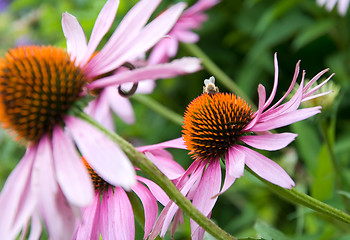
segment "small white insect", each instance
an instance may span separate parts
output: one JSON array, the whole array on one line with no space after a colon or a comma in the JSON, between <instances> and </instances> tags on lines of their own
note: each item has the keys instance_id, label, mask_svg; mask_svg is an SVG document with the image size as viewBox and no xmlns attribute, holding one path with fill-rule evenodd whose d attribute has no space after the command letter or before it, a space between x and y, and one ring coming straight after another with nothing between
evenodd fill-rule
<instances>
[{"instance_id":1,"label":"small white insect","mask_svg":"<svg viewBox=\"0 0 350 240\"><path fill-rule=\"evenodd\" d=\"M209 79L205 79L204 82L205 87L204 85L203 88L203 93L212 94L219 92L219 88L216 86L215 85L215 79L212 75Z\"/></svg>"}]
</instances>

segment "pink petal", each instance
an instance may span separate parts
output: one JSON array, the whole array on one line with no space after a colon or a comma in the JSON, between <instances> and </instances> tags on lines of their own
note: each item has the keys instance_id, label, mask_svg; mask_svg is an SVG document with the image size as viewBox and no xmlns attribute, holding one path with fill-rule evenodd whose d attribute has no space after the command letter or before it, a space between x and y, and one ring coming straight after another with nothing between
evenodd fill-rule
<instances>
[{"instance_id":1,"label":"pink petal","mask_svg":"<svg viewBox=\"0 0 350 240\"><path fill-rule=\"evenodd\" d=\"M158 201L164 206L169 202L169 198L165 192L164 192L162 188L161 188L156 184L150 180L139 176L136 176L138 181L142 182L143 183L149 188L153 195L157 200Z\"/></svg>"},{"instance_id":2,"label":"pink petal","mask_svg":"<svg viewBox=\"0 0 350 240\"><path fill-rule=\"evenodd\" d=\"M266 122L259 123L254 126L254 127L249 130L251 131L265 131L289 125L295 122L301 121L321 112L320 109L322 107L312 107L314 108L300 109L296 110L279 116Z\"/></svg>"},{"instance_id":3,"label":"pink petal","mask_svg":"<svg viewBox=\"0 0 350 240\"><path fill-rule=\"evenodd\" d=\"M70 55L71 55L71 59L76 61L75 64L79 66L80 62L86 53L87 49L87 43L85 34L80 24L75 17L70 14L66 12L62 14L62 26L65 38L66 38L67 44L67 50Z\"/></svg>"},{"instance_id":4,"label":"pink petal","mask_svg":"<svg viewBox=\"0 0 350 240\"><path fill-rule=\"evenodd\" d=\"M60 126L54 128L52 144L53 144L53 150L54 162L57 176L57 180L64 194L67 198L69 202L81 207L86 206L92 202L94 193L91 178L81 158L78 154L73 141L69 136L64 133Z\"/></svg>"},{"instance_id":5,"label":"pink petal","mask_svg":"<svg viewBox=\"0 0 350 240\"><path fill-rule=\"evenodd\" d=\"M149 240L153 240L158 236L161 231L162 228L164 224L164 221L167 216L169 212L170 207L174 205L174 203L173 202L169 202L163 209L159 216L157 221L149 237Z\"/></svg>"},{"instance_id":6,"label":"pink petal","mask_svg":"<svg viewBox=\"0 0 350 240\"><path fill-rule=\"evenodd\" d=\"M31 183L32 167L35 160L36 148L35 146L30 146L24 156L9 176L1 192L0 199L1 213L2 221L0 221L0 236L5 239L14 239L18 234L21 228L28 222L31 215L33 213L36 202L36 198L32 195Z\"/></svg>"},{"instance_id":7,"label":"pink petal","mask_svg":"<svg viewBox=\"0 0 350 240\"><path fill-rule=\"evenodd\" d=\"M135 118L133 108L128 98L122 97L118 92L116 86L112 86L114 87L108 87L103 90L103 94L106 94L107 98L108 104L112 109L116 115L122 119L125 123L130 124L134 123L135 122Z\"/></svg>"},{"instance_id":8,"label":"pink petal","mask_svg":"<svg viewBox=\"0 0 350 240\"><path fill-rule=\"evenodd\" d=\"M87 51L82 61L82 65L86 64L91 57L92 55L95 51L98 45L104 36L108 31L110 28L114 20L119 4L119 0L108 0L100 12L95 22L95 24L87 47Z\"/></svg>"},{"instance_id":9,"label":"pink petal","mask_svg":"<svg viewBox=\"0 0 350 240\"><path fill-rule=\"evenodd\" d=\"M147 158L154 164L155 164L159 170L171 180L179 178L185 171L184 170L181 165L180 165L176 162L173 160L172 156L164 156L164 152L167 152L164 150L152 150L154 151L144 153Z\"/></svg>"},{"instance_id":10,"label":"pink petal","mask_svg":"<svg viewBox=\"0 0 350 240\"><path fill-rule=\"evenodd\" d=\"M228 150L225 157L226 165L226 169L225 180L222 188L220 194L224 192L232 185L236 178L241 178L239 177L243 176L245 161L244 163L245 156L243 153L236 148L232 147L228 149Z\"/></svg>"},{"instance_id":11,"label":"pink petal","mask_svg":"<svg viewBox=\"0 0 350 240\"><path fill-rule=\"evenodd\" d=\"M139 34L141 30L147 22L153 12L158 5L161 0L144 0L138 2L127 14L123 19L109 40L105 45L101 51L87 64L87 70L90 70L92 75L98 75L106 70L102 69L108 67L111 63L115 62L125 50L128 44L136 38ZM124 62L122 62L118 65L114 65L112 69L117 67Z\"/></svg>"},{"instance_id":12,"label":"pink petal","mask_svg":"<svg viewBox=\"0 0 350 240\"><path fill-rule=\"evenodd\" d=\"M82 154L91 167L106 181L112 185L117 186L121 186L126 189L130 189L132 185L136 184L135 173L134 169L128 158L118 146L97 129L88 123L75 117L67 117L65 122L70 130L77 145Z\"/></svg>"},{"instance_id":13,"label":"pink petal","mask_svg":"<svg viewBox=\"0 0 350 240\"><path fill-rule=\"evenodd\" d=\"M40 239L41 234L42 232L42 228L40 220L40 218L37 212L33 214L31 220L31 227L30 234L28 240L35 240Z\"/></svg>"},{"instance_id":14,"label":"pink petal","mask_svg":"<svg viewBox=\"0 0 350 240\"><path fill-rule=\"evenodd\" d=\"M116 187L115 189L114 196L115 197L111 199L114 201L114 208L115 209L111 210L114 216L114 223L115 231L118 235L118 239L134 239L135 234L134 217L132 207L128 198L125 192L122 188Z\"/></svg>"},{"instance_id":15,"label":"pink petal","mask_svg":"<svg viewBox=\"0 0 350 240\"><path fill-rule=\"evenodd\" d=\"M258 89L259 100L258 109L256 113L253 115L255 115L253 119L253 120L243 129L247 131L250 130L251 132L251 129L259 120L262 113L263 112L266 98L266 93L265 88L263 85L259 84Z\"/></svg>"},{"instance_id":16,"label":"pink petal","mask_svg":"<svg viewBox=\"0 0 350 240\"><path fill-rule=\"evenodd\" d=\"M206 163L201 162L197 162L198 166L191 176L181 189L180 192L185 196L198 181L201 182L202 175L205 167ZM163 238L167 230L168 229L172 219L179 208L178 207L174 202L170 207L162 225L162 229L160 235Z\"/></svg>"},{"instance_id":17,"label":"pink petal","mask_svg":"<svg viewBox=\"0 0 350 240\"><path fill-rule=\"evenodd\" d=\"M250 149L242 146L236 146L246 155L245 161L246 165L253 171L258 175L263 178L272 183L285 188L290 188L295 186L294 182L286 172L276 163L270 159L261 154Z\"/></svg>"},{"instance_id":18,"label":"pink petal","mask_svg":"<svg viewBox=\"0 0 350 240\"><path fill-rule=\"evenodd\" d=\"M186 147L185 145L182 137L179 138L167 141L157 144L145 146L139 147L137 147L137 150L141 152L149 151L159 149L167 148L171 148L186 149Z\"/></svg>"},{"instance_id":19,"label":"pink petal","mask_svg":"<svg viewBox=\"0 0 350 240\"><path fill-rule=\"evenodd\" d=\"M118 237L118 233L116 228L115 227L116 223L115 214L115 204L113 188L109 187L107 192L104 192L102 196L101 204L100 217L100 227L101 235L102 239L117 239Z\"/></svg>"},{"instance_id":20,"label":"pink petal","mask_svg":"<svg viewBox=\"0 0 350 240\"><path fill-rule=\"evenodd\" d=\"M137 194L141 201L144 208L144 212L145 216L144 215L145 221L144 232L144 239L146 239L150 233L154 225L157 218L158 211L158 207L156 199L154 197L148 189L140 183L139 183L133 187L132 190Z\"/></svg>"},{"instance_id":21,"label":"pink petal","mask_svg":"<svg viewBox=\"0 0 350 240\"><path fill-rule=\"evenodd\" d=\"M274 77L274 83L272 91L268 99L265 103L263 109L265 109L270 105L274 98L277 90L278 82L278 68L277 53L275 53L274 56L274 66L275 70Z\"/></svg>"},{"instance_id":22,"label":"pink petal","mask_svg":"<svg viewBox=\"0 0 350 240\"><path fill-rule=\"evenodd\" d=\"M195 72L201 69L200 60L196 58L190 57L186 57L184 58L175 60L169 63L160 64L154 65L149 65L145 67L136 69L132 71L125 71L118 74L99 79L91 83L87 86L89 89L100 88L104 88L109 86L118 85L128 82L133 82L135 83L143 80L152 79L168 78L176 76Z\"/></svg>"},{"instance_id":23,"label":"pink petal","mask_svg":"<svg viewBox=\"0 0 350 240\"><path fill-rule=\"evenodd\" d=\"M221 186L221 172L220 161L218 157L217 159L213 160L209 163L207 168L204 173L197 188L196 193L193 198L192 203L196 208L206 216L211 212L216 202L218 194L219 194ZM199 226L196 222L191 219L191 232L194 233Z\"/></svg>"},{"instance_id":24,"label":"pink petal","mask_svg":"<svg viewBox=\"0 0 350 240\"><path fill-rule=\"evenodd\" d=\"M82 221L78 228L77 228L74 239L78 240L95 239L99 239L100 231L100 193L98 190L95 194L94 199L91 205L83 210L82 219Z\"/></svg>"},{"instance_id":25,"label":"pink petal","mask_svg":"<svg viewBox=\"0 0 350 240\"><path fill-rule=\"evenodd\" d=\"M33 187L39 184L38 193L38 207L47 229L49 236L53 239L71 239L73 235L75 227L75 216L70 206L56 182L52 151L52 145L48 136L44 134L39 143L35 162L33 167L36 175L32 177L36 177L32 181Z\"/></svg>"},{"instance_id":26,"label":"pink petal","mask_svg":"<svg viewBox=\"0 0 350 240\"><path fill-rule=\"evenodd\" d=\"M133 59L139 56L155 45L161 38L169 32L177 20L186 5L183 3L178 3L167 10L146 26L143 28L136 38L135 38L125 46L123 46L123 50L118 57L114 59L110 62L103 68L99 70L96 70L96 74L99 74L111 71L122 64L126 61Z\"/></svg>"},{"instance_id":27,"label":"pink petal","mask_svg":"<svg viewBox=\"0 0 350 240\"><path fill-rule=\"evenodd\" d=\"M153 80L144 80L141 82L139 82L138 87L136 91L136 93L143 94L148 94L152 93L156 85L155 81Z\"/></svg>"},{"instance_id":28,"label":"pink petal","mask_svg":"<svg viewBox=\"0 0 350 240\"><path fill-rule=\"evenodd\" d=\"M278 134L258 135L253 135L245 136L241 137L240 140L253 147L259 149L266 150L270 150L270 151L282 149L292 142L296 138L297 134L289 133L282 133Z\"/></svg>"}]
</instances>

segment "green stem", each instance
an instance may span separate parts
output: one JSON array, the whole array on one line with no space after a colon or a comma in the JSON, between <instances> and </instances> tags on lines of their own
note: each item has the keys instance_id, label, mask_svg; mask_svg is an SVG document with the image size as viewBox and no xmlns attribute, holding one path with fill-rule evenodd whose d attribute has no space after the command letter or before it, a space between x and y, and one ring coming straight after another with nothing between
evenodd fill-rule
<instances>
[{"instance_id":1,"label":"green stem","mask_svg":"<svg viewBox=\"0 0 350 240\"><path fill-rule=\"evenodd\" d=\"M214 63L197 45L191 44L182 44L183 47L189 52L193 55L201 59L202 63L207 70L223 85L235 94L239 96L252 106L253 109L256 109L256 107L252 100L243 92L233 80Z\"/></svg>"},{"instance_id":2,"label":"green stem","mask_svg":"<svg viewBox=\"0 0 350 240\"><path fill-rule=\"evenodd\" d=\"M257 174L247 167L246 169L252 174L264 183L271 189L276 192L280 196L294 204L300 204L314 210L318 212L339 220L345 223L350 224L350 215L347 214L333 207L318 200L298 191L294 188L290 189L283 188L274 184L273 184L257 175Z\"/></svg>"},{"instance_id":3,"label":"green stem","mask_svg":"<svg viewBox=\"0 0 350 240\"><path fill-rule=\"evenodd\" d=\"M136 94L137 95L133 95L132 98L133 99L148 107L166 118L171 121L178 125L182 126L183 122L183 117L165 107L153 99L148 96L144 95Z\"/></svg>"},{"instance_id":4,"label":"green stem","mask_svg":"<svg viewBox=\"0 0 350 240\"><path fill-rule=\"evenodd\" d=\"M114 142L119 145L122 150L126 153L133 165L139 168L149 176L153 181L159 185L182 211L186 213L196 222L204 229L215 238L224 240L228 239L235 240L237 239L223 230L215 224L209 219L205 216L195 207L192 204L187 198L180 193L176 187L156 166L141 153L135 149L132 145L115 133L111 132L107 129L98 123L92 118L88 115L81 111L77 111L75 116L77 116L94 126L102 132L109 138Z\"/></svg>"}]
</instances>

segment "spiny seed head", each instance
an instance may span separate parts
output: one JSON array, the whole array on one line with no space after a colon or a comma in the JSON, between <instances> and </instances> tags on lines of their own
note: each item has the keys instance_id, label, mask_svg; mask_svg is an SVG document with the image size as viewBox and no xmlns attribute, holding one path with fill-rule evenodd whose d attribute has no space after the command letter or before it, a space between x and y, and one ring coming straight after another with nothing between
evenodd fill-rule
<instances>
[{"instance_id":1,"label":"spiny seed head","mask_svg":"<svg viewBox=\"0 0 350 240\"><path fill-rule=\"evenodd\" d=\"M230 93L203 93L189 104L186 110L184 118L183 137L188 150L194 159L210 160L223 154L230 146L234 145L242 134L242 131L251 120L252 114L251 107L242 99Z\"/></svg>"},{"instance_id":2,"label":"spiny seed head","mask_svg":"<svg viewBox=\"0 0 350 240\"><path fill-rule=\"evenodd\" d=\"M109 186L111 186L111 185L99 176L91 167L86 161L84 158L82 158L85 165L89 173L93 184L96 191L100 191L102 193L108 190Z\"/></svg>"},{"instance_id":3,"label":"spiny seed head","mask_svg":"<svg viewBox=\"0 0 350 240\"><path fill-rule=\"evenodd\" d=\"M72 61L66 51L50 46L27 46L25 47L20 47L10 50L0 61L0 119L3 127L9 129L16 134L18 140L24 139L30 142L36 142L40 140L41 136L45 133L51 134L54 125L61 123L63 118L74 102L78 99L84 85L88 82L83 71Z\"/></svg>"}]
</instances>

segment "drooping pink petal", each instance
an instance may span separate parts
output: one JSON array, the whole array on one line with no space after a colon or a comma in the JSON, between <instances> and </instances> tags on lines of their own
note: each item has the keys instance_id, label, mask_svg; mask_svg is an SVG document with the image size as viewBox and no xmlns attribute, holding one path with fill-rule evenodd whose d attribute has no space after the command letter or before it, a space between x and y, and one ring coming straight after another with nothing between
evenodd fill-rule
<instances>
[{"instance_id":1,"label":"drooping pink petal","mask_svg":"<svg viewBox=\"0 0 350 240\"><path fill-rule=\"evenodd\" d=\"M115 85L119 85L123 83L130 82L136 83L142 80L149 79L153 79L168 78L176 76L195 72L201 69L200 60L196 58L188 57L183 58L175 60L169 63L160 64L154 65L149 65L145 67L134 69L136 70L122 72L118 74L102 78L92 82L88 85L88 89L102 88Z\"/></svg>"},{"instance_id":2,"label":"drooping pink petal","mask_svg":"<svg viewBox=\"0 0 350 240\"><path fill-rule=\"evenodd\" d=\"M79 149L86 160L93 169L98 174L106 181L115 186L121 186L126 189L130 189L136 182L134 168L127 157L121 149L102 133L85 121L70 116L66 118L65 122L71 133Z\"/></svg>"},{"instance_id":3,"label":"drooping pink petal","mask_svg":"<svg viewBox=\"0 0 350 240\"><path fill-rule=\"evenodd\" d=\"M54 168L52 148L52 144L48 136L44 135L39 142L35 162L33 167L34 169L35 175L33 175L32 184L33 188L36 184L40 184L38 191L38 209L46 226L47 231L52 239L71 239L74 233L76 220L72 209L63 194L56 181L56 176Z\"/></svg>"},{"instance_id":4,"label":"drooping pink petal","mask_svg":"<svg viewBox=\"0 0 350 240\"><path fill-rule=\"evenodd\" d=\"M113 187L109 187L107 191L103 193L101 202L100 217L100 230L102 239L116 239L118 238L118 234L117 230L119 230L115 228L116 222L116 214L114 211L116 207L115 206Z\"/></svg>"},{"instance_id":5,"label":"drooping pink petal","mask_svg":"<svg viewBox=\"0 0 350 240\"><path fill-rule=\"evenodd\" d=\"M245 156L243 153L233 146L227 150L225 158L226 166L225 180L220 193L221 194L224 192L232 185L236 178L241 178L239 177L243 176L245 161L244 163Z\"/></svg>"},{"instance_id":6,"label":"drooping pink petal","mask_svg":"<svg viewBox=\"0 0 350 240\"><path fill-rule=\"evenodd\" d=\"M98 75L104 71L103 68L114 62L118 59L121 53L125 50L127 46L133 39L137 37L141 30L147 22L153 12L158 5L161 0L144 0L137 2L133 7L122 20L118 27L103 48L87 65L87 70L90 71L92 75ZM114 69L124 62L122 62L118 65L114 66L113 65Z\"/></svg>"},{"instance_id":7,"label":"drooping pink petal","mask_svg":"<svg viewBox=\"0 0 350 240\"><path fill-rule=\"evenodd\" d=\"M206 216L211 212L216 202L221 186L221 171L220 162L219 158L212 160L208 165L207 169L205 170L203 175L197 188L196 193L193 198L192 203L196 208ZM199 226L195 221L191 219L191 229L192 235L196 231Z\"/></svg>"},{"instance_id":8,"label":"drooping pink petal","mask_svg":"<svg viewBox=\"0 0 350 240\"><path fill-rule=\"evenodd\" d=\"M183 3L178 3L170 8L164 12L141 30L137 37L135 38L125 46L124 46L123 50L118 57L114 59L110 62L104 68L94 70L95 74L101 74L115 69L126 61L133 59L139 56L144 53L150 48L154 46L161 38L169 32L182 12L186 5Z\"/></svg>"},{"instance_id":9,"label":"drooping pink petal","mask_svg":"<svg viewBox=\"0 0 350 240\"><path fill-rule=\"evenodd\" d=\"M30 234L28 240L35 240L40 239L41 234L42 232L42 228L40 220L40 218L37 212L34 212L31 218L31 227Z\"/></svg>"},{"instance_id":10,"label":"drooping pink petal","mask_svg":"<svg viewBox=\"0 0 350 240\"><path fill-rule=\"evenodd\" d=\"M203 161L200 161L192 163L198 166L197 167L188 180L180 190L181 193L185 196L198 181L201 181L201 179L206 163L201 162ZM175 203L172 203L169 209L162 225L162 227L160 235L163 238L176 212L179 208L178 207Z\"/></svg>"},{"instance_id":11,"label":"drooping pink petal","mask_svg":"<svg viewBox=\"0 0 350 240\"><path fill-rule=\"evenodd\" d=\"M84 208L82 215L82 221L79 226L76 230L75 237L74 239L78 240L95 239L99 239L100 231L100 193L98 190L95 194L94 199L91 205L86 208Z\"/></svg>"},{"instance_id":12,"label":"drooping pink petal","mask_svg":"<svg viewBox=\"0 0 350 240\"><path fill-rule=\"evenodd\" d=\"M137 147L137 150L141 152L149 151L158 149L169 148L173 148L186 149L186 147L185 145L182 137L181 137L179 138L178 138L160 143L158 144L151 145L139 147Z\"/></svg>"},{"instance_id":13,"label":"drooping pink petal","mask_svg":"<svg viewBox=\"0 0 350 240\"><path fill-rule=\"evenodd\" d=\"M108 104L117 115L119 117L127 124L131 124L135 122L135 118L133 109L129 99L126 98L121 96L120 95L117 90L117 86L111 86L113 87L108 87L103 90L103 93L106 94Z\"/></svg>"},{"instance_id":14,"label":"drooping pink petal","mask_svg":"<svg viewBox=\"0 0 350 240\"><path fill-rule=\"evenodd\" d=\"M60 126L54 128L52 141L53 147L53 151L54 163L58 182L65 196L67 197L68 201L78 206L82 207L86 206L92 202L94 194L90 176L81 158L78 154L72 139L64 133Z\"/></svg>"},{"instance_id":15,"label":"drooping pink petal","mask_svg":"<svg viewBox=\"0 0 350 240\"><path fill-rule=\"evenodd\" d=\"M285 170L276 163L270 159L259 153L243 146L237 146L245 155L245 162L248 167L258 175L263 178L272 183L285 188L290 188L295 186L294 181L290 177L285 171Z\"/></svg>"},{"instance_id":16,"label":"drooping pink petal","mask_svg":"<svg viewBox=\"0 0 350 240\"><path fill-rule=\"evenodd\" d=\"M139 176L136 176L137 180L143 183L149 188L153 195L161 204L165 206L169 201L169 197L167 195L163 190L162 188L161 188L156 184L150 180Z\"/></svg>"},{"instance_id":17,"label":"drooping pink petal","mask_svg":"<svg viewBox=\"0 0 350 240\"><path fill-rule=\"evenodd\" d=\"M164 155L165 150L159 149L161 150L155 150L148 152L144 153L147 158L154 164L159 168L159 170L171 180L178 178L185 172L181 165L180 165L175 161L173 160L172 156L168 157L169 156Z\"/></svg>"},{"instance_id":18,"label":"drooping pink petal","mask_svg":"<svg viewBox=\"0 0 350 240\"><path fill-rule=\"evenodd\" d=\"M112 211L114 215L115 231L118 235L118 239L134 239L135 234L134 217L132 207L128 198L125 192L122 188L117 187L115 188L114 197L112 199L114 203L114 209L110 211Z\"/></svg>"},{"instance_id":19,"label":"drooping pink petal","mask_svg":"<svg viewBox=\"0 0 350 240\"><path fill-rule=\"evenodd\" d=\"M141 201L144 209L145 222L144 229L144 239L146 239L150 233L154 225L157 218L158 211L158 207L157 202L155 198L147 188L140 183L131 188L137 194Z\"/></svg>"},{"instance_id":20,"label":"drooping pink petal","mask_svg":"<svg viewBox=\"0 0 350 240\"><path fill-rule=\"evenodd\" d=\"M108 0L100 12L95 22L95 24L87 47L87 51L83 59L81 65L85 65L91 57L92 55L95 51L98 45L106 33L107 33L111 26L114 20L119 4L119 0Z\"/></svg>"},{"instance_id":21,"label":"drooping pink petal","mask_svg":"<svg viewBox=\"0 0 350 240\"><path fill-rule=\"evenodd\" d=\"M149 237L149 240L153 240L158 236L161 231L165 219L168 214L170 207L174 204L171 202L169 202L163 209L159 216L157 221Z\"/></svg>"},{"instance_id":22,"label":"drooping pink petal","mask_svg":"<svg viewBox=\"0 0 350 240\"><path fill-rule=\"evenodd\" d=\"M87 50L87 43L85 33L77 19L73 16L66 12L62 14L62 24L63 32L67 42L67 50L71 57L71 59L76 61L74 64L79 65Z\"/></svg>"},{"instance_id":23,"label":"drooping pink petal","mask_svg":"<svg viewBox=\"0 0 350 240\"><path fill-rule=\"evenodd\" d=\"M258 135L254 135L244 136L240 138L240 140L253 147L259 149L272 151L281 149L285 147L293 141L297 136L297 134L289 133L280 133L278 134Z\"/></svg>"},{"instance_id":24,"label":"drooping pink petal","mask_svg":"<svg viewBox=\"0 0 350 240\"><path fill-rule=\"evenodd\" d=\"M278 116L277 117L266 122L259 123L254 126L254 127L249 130L252 131L265 131L289 125L295 122L301 121L321 112L320 109L322 108L318 106L319 107L315 107L304 109L300 109Z\"/></svg>"},{"instance_id":25,"label":"drooping pink petal","mask_svg":"<svg viewBox=\"0 0 350 240\"><path fill-rule=\"evenodd\" d=\"M0 199L1 213L2 219L0 222L0 236L5 239L14 239L17 235L22 227L28 222L37 201L35 196L33 194L31 187L31 179L32 167L35 160L36 148L35 146L30 146L27 150L23 158L9 176L1 192Z\"/></svg>"}]
</instances>

